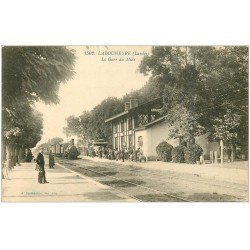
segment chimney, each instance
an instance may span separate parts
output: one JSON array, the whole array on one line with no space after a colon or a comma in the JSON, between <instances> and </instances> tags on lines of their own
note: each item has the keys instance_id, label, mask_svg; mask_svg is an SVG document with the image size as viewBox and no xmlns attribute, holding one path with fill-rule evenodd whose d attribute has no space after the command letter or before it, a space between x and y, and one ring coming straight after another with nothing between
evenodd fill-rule
<instances>
[{"instance_id":1,"label":"chimney","mask_svg":"<svg viewBox=\"0 0 250 250\"><path fill-rule=\"evenodd\" d=\"M125 102L125 111L128 111L130 108L130 102Z\"/></svg>"},{"instance_id":2,"label":"chimney","mask_svg":"<svg viewBox=\"0 0 250 250\"><path fill-rule=\"evenodd\" d=\"M138 106L138 99L130 99L130 108L133 108Z\"/></svg>"}]
</instances>

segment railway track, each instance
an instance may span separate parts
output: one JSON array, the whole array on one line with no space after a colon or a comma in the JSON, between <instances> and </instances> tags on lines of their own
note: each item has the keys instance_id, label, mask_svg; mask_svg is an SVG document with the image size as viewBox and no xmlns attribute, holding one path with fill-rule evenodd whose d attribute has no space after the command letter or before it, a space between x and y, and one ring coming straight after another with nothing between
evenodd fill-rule
<instances>
[{"instance_id":1,"label":"railway track","mask_svg":"<svg viewBox=\"0 0 250 250\"><path fill-rule=\"evenodd\" d=\"M70 161L66 159L59 159L56 161L61 163L68 168L84 175L90 177L96 181L112 188L120 191L133 198L143 202L150 201L175 201L191 202L206 201L246 201L248 196L248 191L244 186L239 184L235 185L231 185L226 180L222 183L218 181L209 179L201 180L192 175L188 176L177 175L173 172L169 171L166 174L158 170L148 169L138 166L117 164L116 162L100 162L87 159L79 159L75 161ZM190 192L184 188L189 187L194 187L194 191ZM202 191L199 191L200 185Z\"/></svg>"},{"instance_id":2,"label":"railway track","mask_svg":"<svg viewBox=\"0 0 250 250\"><path fill-rule=\"evenodd\" d=\"M110 179L116 181L120 183L128 184L128 185L140 188L148 191L153 192L159 195L167 197L171 200L168 201L176 202L180 202L178 201L185 202L192 202L194 201L179 196L168 193L143 185L134 182L130 180L126 180L109 175L104 172L99 171L95 170L82 166L80 166L76 169L73 168L68 166L64 163L65 164L59 163L61 164L57 164L67 169L76 173L80 173L80 174L85 176L89 176L90 175L86 175L86 171L89 172L96 174L100 177L101 176L106 177L104 178ZM99 180L97 177L91 176L91 178L100 183L108 186L115 190L128 196L129 197L134 199L140 202L145 202L149 200L141 199L127 192L125 192L118 188L111 185L107 184L109 182L105 181L105 182ZM169 200L164 200L167 201Z\"/></svg>"},{"instance_id":3,"label":"railway track","mask_svg":"<svg viewBox=\"0 0 250 250\"><path fill-rule=\"evenodd\" d=\"M237 190L243 192L248 192L248 189L244 188L235 187L234 185L234 187L225 185L222 185L214 183L204 181L188 179L186 178L182 178L178 176L176 176L173 178L187 182L197 183L199 184L213 186L217 187L230 189ZM103 166L107 166L110 167L110 165L106 163L103 163ZM151 173L151 177L157 176L157 174ZM124 166L119 166L119 170L121 167L124 168L122 167Z\"/></svg>"}]
</instances>

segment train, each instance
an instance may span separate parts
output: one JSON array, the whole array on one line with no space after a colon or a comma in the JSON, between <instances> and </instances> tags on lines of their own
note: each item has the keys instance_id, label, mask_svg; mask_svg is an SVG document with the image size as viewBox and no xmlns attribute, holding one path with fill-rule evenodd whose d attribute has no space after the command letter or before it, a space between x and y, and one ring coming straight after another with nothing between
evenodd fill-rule
<instances>
[{"instance_id":1,"label":"train","mask_svg":"<svg viewBox=\"0 0 250 250\"><path fill-rule=\"evenodd\" d=\"M49 154L50 152L57 157L60 157L70 159L77 159L77 158L81 153L79 149L74 145L74 139L73 139L69 142L71 143L58 143L54 145L51 145L46 148L44 150L46 154Z\"/></svg>"}]
</instances>

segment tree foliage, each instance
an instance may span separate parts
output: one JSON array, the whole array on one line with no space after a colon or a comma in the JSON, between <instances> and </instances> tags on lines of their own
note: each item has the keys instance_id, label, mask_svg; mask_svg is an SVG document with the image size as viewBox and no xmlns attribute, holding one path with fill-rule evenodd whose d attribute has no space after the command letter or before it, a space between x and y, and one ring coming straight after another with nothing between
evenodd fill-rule
<instances>
[{"instance_id":1,"label":"tree foliage","mask_svg":"<svg viewBox=\"0 0 250 250\"><path fill-rule=\"evenodd\" d=\"M202 154L203 150L199 145L194 143L195 144L191 144L184 148L184 158L186 163L190 164L194 164L198 161L200 161L200 157Z\"/></svg>"},{"instance_id":2,"label":"tree foliage","mask_svg":"<svg viewBox=\"0 0 250 250\"><path fill-rule=\"evenodd\" d=\"M214 130L212 135L213 137L213 139L222 140L226 142L232 142L235 140L237 140L238 134L237 135L237 130L241 123L241 116L238 114L231 111L233 110L227 110L226 114L222 117L215 118L213 128Z\"/></svg>"},{"instance_id":3,"label":"tree foliage","mask_svg":"<svg viewBox=\"0 0 250 250\"><path fill-rule=\"evenodd\" d=\"M44 46L21 46L7 46L2 48L2 107L4 144L6 147L7 158L11 158L16 148L24 147L29 148L34 147L41 138L43 124L42 123L42 115L33 109L33 105L35 101L42 101L48 104L59 102L58 93L60 84L64 83L73 77L74 73L73 69L75 60L74 51L70 50L65 47L57 46L50 47Z\"/></svg>"},{"instance_id":4,"label":"tree foliage","mask_svg":"<svg viewBox=\"0 0 250 250\"><path fill-rule=\"evenodd\" d=\"M53 47L39 46L33 47L27 46L7 46L2 49L2 101L3 123L5 130L15 128L17 123L23 125L36 122L32 118L27 120L26 113L34 113L31 107L35 101L42 101L49 104L58 102L58 91L60 83L64 83L73 77L74 73L73 67L74 67L75 56L72 50L59 46Z\"/></svg>"},{"instance_id":5,"label":"tree foliage","mask_svg":"<svg viewBox=\"0 0 250 250\"><path fill-rule=\"evenodd\" d=\"M42 114L39 112L28 106L27 106L23 109L18 110L18 114L14 117L10 116L8 117L12 119L7 119L7 116L6 118L9 123L8 122L7 124L5 119L3 125L4 139L10 144L19 147L27 148L31 148L34 147L41 138L42 133L43 123Z\"/></svg>"},{"instance_id":6,"label":"tree foliage","mask_svg":"<svg viewBox=\"0 0 250 250\"><path fill-rule=\"evenodd\" d=\"M109 140L111 136L111 131L110 124L106 124L105 121L108 118L123 111L124 105L122 101L117 98L113 97L109 97L101 102L100 104L96 106L89 112L85 111L79 117L71 116L66 119L68 125L64 128L64 132L68 135L74 135L78 136L83 139L92 140L96 140L100 139Z\"/></svg>"},{"instance_id":7,"label":"tree foliage","mask_svg":"<svg viewBox=\"0 0 250 250\"><path fill-rule=\"evenodd\" d=\"M172 161L176 163L184 163L185 161L184 154L185 146L181 145L178 146L173 148L171 152L172 157Z\"/></svg>"},{"instance_id":8,"label":"tree foliage","mask_svg":"<svg viewBox=\"0 0 250 250\"><path fill-rule=\"evenodd\" d=\"M59 137L55 137L51 139L49 139L47 144L51 145L55 145L59 143L62 143L63 141L63 139Z\"/></svg>"},{"instance_id":9,"label":"tree foliage","mask_svg":"<svg viewBox=\"0 0 250 250\"><path fill-rule=\"evenodd\" d=\"M248 48L239 46L219 47L166 47L158 46L152 48L152 55L144 57L141 63L139 69L141 73L150 74L150 81L162 87L162 95L164 99L164 106L161 112L166 115L169 122L173 129L169 137L175 138L182 137L187 141L196 136L208 132L215 133L215 127L218 123L218 119L230 114L236 116L238 121L236 130L241 131L241 126L245 127L248 114ZM234 111L229 114L227 111L229 108Z\"/></svg>"},{"instance_id":10,"label":"tree foliage","mask_svg":"<svg viewBox=\"0 0 250 250\"><path fill-rule=\"evenodd\" d=\"M139 71L144 74L150 76L148 82L140 89L131 91L120 99L114 98L110 98L105 100L90 111L84 112L81 116L77 117L72 116L67 119L67 126L64 131L69 135L76 135L82 138L95 139L107 139L111 137L111 131L109 125L104 123L105 119L115 115L124 110L124 103L132 99L138 99L139 104L158 97L163 97L164 106L161 111L166 117L172 129L170 134L170 138L180 138L187 142L192 141L195 137L208 132L211 134L211 139L218 140L221 136L229 139L232 132L234 139L230 142L238 143L247 148L248 121L248 48L239 46L206 46L202 47L184 46L180 47L172 46L157 46L152 48L151 55L144 57L139 67Z\"/></svg>"},{"instance_id":11,"label":"tree foliage","mask_svg":"<svg viewBox=\"0 0 250 250\"><path fill-rule=\"evenodd\" d=\"M75 56L72 50L70 50L65 47L57 46L53 47L39 46L34 47L26 46L21 47L17 46L14 47L8 46L2 48L2 72L3 80L2 84L3 98L3 106L9 108L16 107L20 99L28 101L43 101L48 104L55 103L59 101L57 93L59 89L60 83L64 83L72 78L74 74L74 66Z\"/></svg>"},{"instance_id":12,"label":"tree foliage","mask_svg":"<svg viewBox=\"0 0 250 250\"><path fill-rule=\"evenodd\" d=\"M165 141L161 142L156 148L156 151L158 156L161 161L169 162L173 159L172 158L171 152L173 148L174 147Z\"/></svg>"}]
</instances>

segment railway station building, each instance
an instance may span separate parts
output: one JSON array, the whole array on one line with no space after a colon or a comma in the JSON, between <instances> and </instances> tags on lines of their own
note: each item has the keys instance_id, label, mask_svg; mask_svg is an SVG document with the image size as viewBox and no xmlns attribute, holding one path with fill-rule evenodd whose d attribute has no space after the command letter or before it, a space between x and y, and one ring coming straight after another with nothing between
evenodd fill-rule
<instances>
[{"instance_id":1,"label":"railway station building","mask_svg":"<svg viewBox=\"0 0 250 250\"><path fill-rule=\"evenodd\" d=\"M154 159L157 155L156 148L161 141L166 141L174 147L179 145L179 139L168 139L171 127L165 117L160 114L160 110L163 105L163 98L157 98L139 105L137 100L133 99L125 103L125 108L124 112L118 114L104 121L111 124L112 130L112 136L113 148L119 150L123 147L130 148L141 148L145 157ZM203 149L204 157L209 158L210 151L215 151L220 152L220 147L218 142L209 142L208 138L208 134L196 137L196 143L200 145Z\"/></svg>"}]
</instances>

